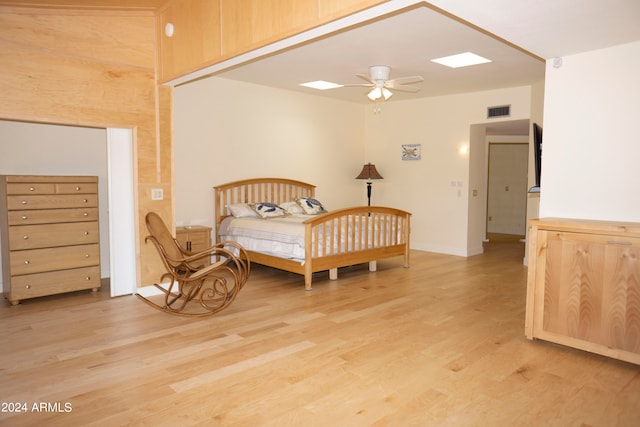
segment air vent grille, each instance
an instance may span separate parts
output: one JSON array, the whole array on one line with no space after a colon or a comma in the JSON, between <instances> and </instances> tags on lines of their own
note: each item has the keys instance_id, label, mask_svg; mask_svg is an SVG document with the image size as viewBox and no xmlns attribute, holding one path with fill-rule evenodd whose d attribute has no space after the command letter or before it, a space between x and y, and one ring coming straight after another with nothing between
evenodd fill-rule
<instances>
[{"instance_id":1,"label":"air vent grille","mask_svg":"<svg viewBox=\"0 0 640 427\"><path fill-rule=\"evenodd\" d=\"M502 106L487 107L487 118L506 117L510 116L510 105L504 105Z\"/></svg>"}]
</instances>

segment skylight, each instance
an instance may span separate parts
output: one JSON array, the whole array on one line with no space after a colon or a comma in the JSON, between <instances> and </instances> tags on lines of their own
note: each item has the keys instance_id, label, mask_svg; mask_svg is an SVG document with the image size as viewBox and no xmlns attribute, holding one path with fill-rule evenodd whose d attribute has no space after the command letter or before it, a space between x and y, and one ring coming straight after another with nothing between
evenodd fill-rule
<instances>
[{"instance_id":1,"label":"skylight","mask_svg":"<svg viewBox=\"0 0 640 427\"><path fill-rule=\"evenodd\" d=\"M430 60L432 61L452 68L457 68L485 63L492 62L491 60L485 58L470 52L466 52L458 54L435 59Z\"/></svg>"},{"instance_id":2,"label":"skylight","mask_svg":"<svg viewBox=\"0 0 640 427\"><path fill-rule=\"evenodd\" d=\"M320 80L318 81L309 82L305 83L302 83L299 85L315 89L324 90L342 87L343 85L335 83Z\"/></svg>"}]
</instances>

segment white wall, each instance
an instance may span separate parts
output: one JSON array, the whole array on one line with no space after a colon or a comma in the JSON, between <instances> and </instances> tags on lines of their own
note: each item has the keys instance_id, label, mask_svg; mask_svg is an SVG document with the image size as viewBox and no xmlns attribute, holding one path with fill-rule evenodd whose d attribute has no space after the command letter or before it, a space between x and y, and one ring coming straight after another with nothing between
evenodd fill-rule
<instances>
[{"instance_id":1,"label":"white wall","mask_svg":"<svg viewBox=\"0 0 640 427\"><path fill-rule=\"evenodd\" d=\"M174 111L176 225L200 224L213 226L214 198L213 185L240 179L264 176L287 177L317 184L317 197L331 209L366 204L366 183L354 179L365 162L373 162L385 179L373 182L372 204L398 207L412 212L412 248L467 256L482 252L485 205L484 189L486 177L486 138L483 125L476 147L461 155L459 150L470 145L471 125L486 123L486 107L510 103L513 113L506 120L529 119L531 87L524 87L381 104L381 114L373 114L372 105L356 104L218 78L208 78L175 88ZM401 144L422 143L422 161L401 161ZM478 197L470 196L470 186L478 191ZM470 178L470 165L477 172ZM492 124L506 119L492 119Z\"/></svg>"},{"instance_id":2,"label":"white wall","mask_svg":"<svg viewBox=\"0 0 640 427\"><path fill-rule=\"evenodd\" d=\"M99 209L101 242L100 247L101 257L101 277L109 277L109 249L107 165L106 130L102 129L5 121L0 121L0 147L2 151L0 158L0 175L97 175L99 179Z\"/></svg>"},{"instance_id":3,"label":"white wall","mask_svg":"<svg viewBox=\"0 0 640 427\"><path fill-rule=\"evenodd\" d=\"M543 154L540 205L540 216L640 222L640 168L638 164L640 157L640 140L638 128L640 111L640 41L610 48L564 57L560 68L554 68L552 60L547 61L544 112Z\"/></svg>"},{"instance_id":4,"label":"white wall","mask_svg":"<svg viewBox=\"0 0 640 427\"><path fill-rule=\"evenodd\" d=\"M214 197L213 186L240 179L259 177L280 177L301 180L317 186L316 195L329 210L361 204L365 184L354 179L359 172L365 159L363 133L364 113L362 105L218 78L209 78L177 87L174 92L174 136L176 225L202 224L212 226L214 222Z\"/></svg>"},{"instance_id":5,"label":"white wall","mask_svg":"<svg viewBox=\"0 0 640 427\"><path fill-rule=\"evenodd\" d=\"M544 116L544 103L545 81L532 85L531 112L530 126L535 123L544 128L543 118ZM527 220L539 218L539 209L540 193L529 193L527 196ZM528 169L529 179L529 189L535 185L535 161L534 144L532 128L530 127L529 140L529 165ZM529 232L529 227L526 227L526 239L524 264L528 266Z\"/></svg>"},{"instance_id":6,"label":"white wall","mask_svg":"<svg viewBox=\"0 0 640 427\"><path fill-rule=\"evenodd\" d=\"M385 180L373 183L375 203L398 207L412 212L412 247L416 249L466 256L482 252L483 227L485 211L486 147L484 127L475 125L508 120L528 119L530 115L531 86L490 91L420 99L383 104L379 115L366 114L366 160L376 164ZM401 144L422 144L422 161L401 161ZM486 120L487 107L511 104L511 116L505 119ZM461 152L462 147L468 147L468 152ZM473 189L478 190L478 195L473 197ZM477 130L472 135L472 127Z\"/></svg>"}]
</instances>

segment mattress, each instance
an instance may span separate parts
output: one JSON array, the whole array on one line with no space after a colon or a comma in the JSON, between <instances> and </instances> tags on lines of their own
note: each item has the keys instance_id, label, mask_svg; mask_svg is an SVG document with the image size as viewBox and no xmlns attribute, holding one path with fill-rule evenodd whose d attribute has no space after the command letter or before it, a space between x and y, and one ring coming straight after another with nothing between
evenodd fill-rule
<instances>
[{"instance_id":1,"label":"mattress","mask_svg":"<svg viewBox=\"0 0 640 427\"><path fill-rule=\"evenodd\" d=\"M228 217L223 220L218 232L221 241L234 241L240 244L247 250L266 254L286 259L295 260L303 263L305 258L304 249L304 236L305 228L303 222L313 216L298 214L266 219L249 217L238 218Z\"/></svg>"}]
</instances>

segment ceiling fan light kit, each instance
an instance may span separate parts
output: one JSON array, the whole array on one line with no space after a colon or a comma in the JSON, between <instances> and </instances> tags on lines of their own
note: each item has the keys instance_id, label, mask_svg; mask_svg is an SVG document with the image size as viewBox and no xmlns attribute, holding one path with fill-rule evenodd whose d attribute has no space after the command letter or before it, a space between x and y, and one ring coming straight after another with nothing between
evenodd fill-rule
<instances>
[{"instance_id":1,"label":"ceiling fan light kit","mask_svg":"<svg viewBox=\"0 0 640 427\"><path fill-rule=\"evenodd\" d=\"M367 84L348 84L343 86L358 86L371 87L372 89L368 92L367 97L372 101L376 102L383 98L386 102L393 94L392 89L405 92L417 92L421 88L414 86L410 86L407 84L423 82L425 80L420 76L416 76L393 79L389 79L391 67L383 65L369 66L369 76L361 74L356 74L356 76L368 82Z\"/></svg>"},{"instance_id":2,"label":"ceiling fan light kit","mask_svg":"<svg viewBox=\"0 0 640 427\"><path fill-rule=\"evenodd\" d=\"M391 91L383 87L381 87L375 86L367 95L370 100L375 101L383 97L385 99L383 100L388 100L393 94Z\"/></svg>"},{"instance_id":3,"label":"ceiling fan light kit","mask_svg":"<svg viewBox=\"0 0 640 427\"><path fill-rule=\"evenodd\" d=\"M381 99L388 100L393 94L394 90L413 93L417 92L421 89L416 86L410 86L410 84L424 82L423 77L419 76L404 77L393 79L389 79L391 70L391 67L384 65L375 65L369 67L369 75L359 74L355 75L368 83L357 84L341 84L322 81L317 81L299 84L299 85L322 90L344 87L368 87L372 89L366 94L370 100L377 103Z\"/></svg>"}]
</instances>

